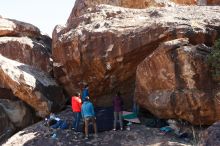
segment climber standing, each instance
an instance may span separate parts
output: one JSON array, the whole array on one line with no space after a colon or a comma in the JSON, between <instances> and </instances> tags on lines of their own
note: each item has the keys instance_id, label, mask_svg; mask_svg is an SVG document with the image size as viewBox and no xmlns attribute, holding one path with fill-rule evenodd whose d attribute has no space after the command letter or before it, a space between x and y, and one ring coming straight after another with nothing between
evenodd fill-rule
<instances>
[{"instance_id":1,"label":"climber standing","mask_svg":"<svg viewBox=\"0 0 220 146\"><path fill-rule=\"evenodd\" d=\"M94 123L93 124L93 125L95 136L96 137L98 136L97 133L96 117L95 116L94 108L93 104L89 101L89 96L87 96L86 95L85 100L82 105L82 109L81 111L82 115L85 125L85 139L88 139L89 138L88 127L90 122Z\"/></svg>"},{"instance_id":2,"label":"climber standing","mask_svg":"<svg viewBox=\"0 0 220 146\"><path fill-rule=\"evenodd\" d=\"M74 119L72 127L72 129L76 129L74 130L79 131L79 127L81 116L81 111L82 101L80 97L80 93L76 93L75 96L72 97L72 103L71 101L72 105L72 109L74 113Z\"/></svg>"},{"instance_id":3,"label":"climber standing","mask_svg":"<svg viewBox=\"0 0 220 146\"><path fill-rule=\"evenodd\" d=\"M120 126L120 130L123 130L123 126L122 115L123 105L123 101L121 97L121 93L119 92L118 91L116 95L113 99L114 115L114 121L113 130L116 131L116 127L118 119L119 119Z\"/></svg>"}]
</instances>

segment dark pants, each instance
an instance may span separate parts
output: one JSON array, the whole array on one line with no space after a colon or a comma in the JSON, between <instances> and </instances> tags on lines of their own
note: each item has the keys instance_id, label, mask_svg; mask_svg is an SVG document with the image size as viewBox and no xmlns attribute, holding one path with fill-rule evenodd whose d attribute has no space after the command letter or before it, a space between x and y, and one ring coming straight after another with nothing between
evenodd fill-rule
<instances>
[{"instance_id":1,"label":"dark pants","mask_svg":"<svg viewBox=\"0 0 220 146\"><path fill-rule=\"evenodd\" d=\"M60 127L62 123L62 121L60 119L59 121L55 121L57 122L53 125L51 127L55 129Z\"/></svg>"},{"instance_id":2,"label":"dark pants","mask_svg":"<svg viewBox=\"0 0 220 146\"><path fill-rule=\"evenodd\" d=\"M114 125L113 126L115 130L116 128L116 127L118 119L119 119L120 126L121 130L123 127L122 114L122 112L114 112Z\"/></svg>"},{"instance_id":3,"label":"dark pants","mask_svg":"<svg viewBox=\"0 0 220 146\"><path fill-rule=\"evenodd\" d=\"M79 131L79 127L81 116L81 112L74 112L74 119L72 127L77 131Z\"/></svg>"},{"instance_id":4,"label":"dark pants","mask_svg":"<svg viewBox=\"0 0 220 146\"><path fill-rule=\"evenodd\" d=\"M92 122L93 123L94 133L97 134L97 129L96 120L94 116L92 117L87 117L83 120L85 120L85 136L88 137L88 131L89 123Z\"/></svg>"}]
</instances>

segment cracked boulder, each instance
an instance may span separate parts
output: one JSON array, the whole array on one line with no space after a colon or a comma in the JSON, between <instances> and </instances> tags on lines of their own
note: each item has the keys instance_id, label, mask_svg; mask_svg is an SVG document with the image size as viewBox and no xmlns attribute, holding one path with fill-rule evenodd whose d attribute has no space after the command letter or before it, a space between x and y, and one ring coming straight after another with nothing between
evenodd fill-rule
<instances>
[{"instance_id":1,"label":"cracked boulder","mask_svg":"<svg viewBox=\"0 0 220 146\"><path fill-rule=\"evenodd\" d=\"M136 77L135 100L142 106L158 117L167 119L171 118L178 119L183 119L197 125L208 125L220 120L219 100L219 92L217 83L212 79L210 71L206 61L207 56L212 49L204 45L191 45L187 39L184 38L175 40L169 41L162 44L149 56L141 63L138 65Z\"/></svg>"},{"instance_id":2,"label":"cracked boulder","mask_svg":"<svg viewBox=\"0 0 220 146\"><path fill-rule=\"evenodd\" d=\"M162 43L166 41L184 37L189 39L189 42L194 45L202 43L211 46L219 35L220 23L220 6L207 7L187 6L170 7L156 8L152 7L147 9L131 9L106 5L97 5L85 13L78 17L69 17L73 20L71 24L64 26L57 26L53 31L52 54L54 62L54 76L61 86L62 85L69 96L73 95L76 91L80 91L84 83L89 84L89 91L92 99L96 100L99 105L111 105L111 97L115 95L115 91L119 90L123 93L124 101L131 103L134 91L135 85L136 70L138 65L148 56Z\"/></svg>"},{"instance_id":3,"label":"cracked boulder","mask_svg":"<svg viewBox=\"0 0 220 146\"><path fill-rule=\"evenodd\" d=\"M38 69L28 65L15 61L14 61L2 56L0 56L0 77L7 86L8 87L12 90L13 94L33 108L36 112L38 116L43 117L44 117L50 113L50 112L54 112L58 111L64 107L65 101L64 96L62 92L62 90L52 78L47 74Z\"/></svg>"}]
</instances>

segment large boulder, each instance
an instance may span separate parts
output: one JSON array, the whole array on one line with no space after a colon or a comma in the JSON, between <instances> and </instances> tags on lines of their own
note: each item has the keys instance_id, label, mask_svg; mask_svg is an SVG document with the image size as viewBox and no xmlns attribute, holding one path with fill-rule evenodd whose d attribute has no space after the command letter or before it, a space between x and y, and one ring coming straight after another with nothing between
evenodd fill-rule
<instances>
[{"instance_id":1,"label":"large boulder","mask_svg":"<svg viewBox=\"0 0 220 146\"><path fill-rule=\"evenodd\" d=\"M81 15L86 13L91 10L91 7L95 7L97 5L104 4L122 7L129 8L142 9L154 6L158 7L171 6L175 6L179 4L182 5L219 5L220 3L220 1L218 0L76 0L74 8L73 8L67 23L69 25L73 24L74 19L72 18L77 17L78 17Z\"/></svg>"},{"instance_id":2,"label":"large boulder","mask_svg":"<svg viewBox=\"0 0 220 146\"><path fill-rule=\"evenodd\" d=\"M197 5L201 6L210 5L219 5L220 4L219 0L172 0L174 3L184 5Z\"/></svg>"},{"instance_id":3,"label":"large boulder","mask_svg":"<svg viewBox=\"0 0 220 146\"><path fill-rule=\"evenodd\" d=\"M211 79L209 68L206 61L206 57L210 52L212 50L204 45L195 45L197 46L190 45L188 39L178 39L163 43L149 56L141 63L138 65L136 77L136 82L135 97L138 103L143 107L147 109L155 115L161 118L168 118L183 119L197 125L210 124L220 119L220 112L218 106L218 102L215 97L218 96L217 89L217 84Z\"/></svg>"},{"instance_id":4,"label":"large boulder","mask_svg":"<svg viewBox=\"0 0 220 146\"><path fill-rule=\"evenodd\" d=\"M0 105L4 110L14 127L19 128L26 128L24 127L31 125L29 124L33 124L34 120L34 114L28 106L23 102L19 100L15 101L13 101L6 99L0 99Z\"/></svg>"},{"instance_id":5,"label":"large boulder","mask_svg":"<svg viewBox=\"0 0 220 146\"><path fill-rule=\"evenodd\" d=\"M8 138L15 132L15 128L5 112L5 111L2 107L1 105L0 107L0 122L1 120L0 129L0 145L1 143L1 142Z\"/></svg>"},{"instance_id":6,"label":"large boulder","mask_svg":"<svg viewBox=\"0 0 220 146\"><path fill-rule=\"evenodd\" d=\"M17 97L13 94L12 90L8 87L6 88L0 88L0 99L6 99L13 100L17 100Z\"/></svg>"},{"instance_id":7,"label":"large boulder","mask_svg":"<svg viewBox=\"0 0 220 146\"><path fill-rule=\"evenodd\" d=\"M43 117L47 115L51 112L59 111L63 107L65 103L63 94L61 88L47 75L48 73L52 74L51 43L51 38L46 35L42 35L39 29L33 25L15 20L0 17L0 63L0 107L1 120L0 129L0 142L6 138L12 135L16 131L26 127L36 121L39 117L34 116L36 115L35 111L37 112L37 116Z\"/></svg>"},{"instance_id":8,"label":"large boulder","mask_svg":"<svg viewBox=\"0 0 220 146\"><path fill-rule=\"evenodd\" d=\"M0 77L7 86L12 90L13 94L36 110L38 116L43 117L47 115L51 112L55 112L60 110L64 106L65 102L64 96L63 95L62 90L52 78L44 72L41 71L31 66L11 60L2 56L0 56Z\"/></svg>"},{"instance_id":9,"label":"large boulder","mask_svg":"<svg viewBox=\"0 0 220 146\"><path fill-rule=\"evenodd\" d=\"M198 1L199 0L172 0L174 3L184 5L197 5Z\"/></svg>"},{"instance_id":10,"label":"large boulder","mask_svg":"<svg viewBox=\"0 0 220 146\"><path fill-rule=\"evenodd\" d=\"M95 7L96 5L105 4L109 5L122 7L129 8L134 8L141 9L146 8L150 6L164 6L174 4L168 0L137 0L139 1L131 0L76 0L75 3L75 5L67 22L71 24L72 18L77 17L87 12L88 10L88 8ZM188 1L193 1L191 0L190 0Z\"/></svg>"},{"instance_id":11,"label":"large boulder","mask_svg":"<svg viewBox=\"0 0 220 146\"><path fill-rule=\"evenodd\" d=\"M45 35L41 34L39 29L31 24L10 19L2 18L0 18L0 54L4 56L13 60L19 61L19 62L34 66L39 69L48 73L52 73L52 69L51 48L51 38ZM10 98L14 96L15 95L11 94L11 90L3 80L1 80L0 83L0 88L1 92L0 94L0 98L6 98L4 97Z\"/></svg>"},{"instance_id":12,"label":"large boulder","mask_svg":"<svg viewBox=\"0 0 220 146\"><path fill-rule=\"evenodd\" d=\"M40 35L40 30L38 28L31 24L15 20L11 19L7 19L3 18L0 17L0 36L23 36L32 37L36 37Z\"/></svg>"},{"instance_id":13,"label":"large boulder","mask_svg":"<svg viewBox=\"0 0 220 146\"><path fill-rule=\"evenodd\" d=\"M39 39L30 38L25 36L26 37L0 37L0 54L2 54L4 56L13 60L15 60L22 63L34 66L37 68L49 73L50 72L52 71L52 64L50 60L51 55L50 48L46 43L39 38ZM42 37L40 34L39 37ZM1 26L0 28L1 30Z\"/></svg>"},{"instance_id":14,"label":"large boulder","mask_svg":"<svg viewBox=\"0 0 220 146\"><path fill-rule=\"evenodd\" d=\"M4 99L0 99L0 118L1 122L0 127L0 143L11 136L14 133L18 130L19 130L28 126L34 122L35 116L31 109L23 102L18 100L13 100Z\"/></svg>"},{"instance_id":15,"label":"large boulder","mask_svg":"<svg viewBox=\"0 0 220 146\"><path fill-rule=\"evenodd\" d=\"M3 18L0 18L0 54L1 54L6 57L26 64L35 66L40 69L46 72L51 72L52 70L52 64L50 60L51 54L51 40L52 39L45 35L41 34L39 29L33 25L15 20Z\"/></svg>"},{"instance_id":16,"label":"large boulder","mask_svg":"<svg viewBox=\"0 0 220 146\"><path fill-rule=\"evenodd\" d=\"M212 5L220 5L220 1L218 0L207 0L207 4Z\"/></svg>"},{"instance_id":17,"label":"large boulder","mask_svg":"<svg viewBox=\"0 0 220 146\"><path fill-rule=\"evenodd\" d=\"M212 7L177 7L155 8L151 8L143 10L123 8L106 5L99 5L89 11L91 12L72 19L75 24L64 27L62 26L57 26L53 33L52 53L54 61L54 75L57 80L65 89L70 96L76 91L80 91L82 83L88 83L90 87L90 92L92 97L96 97L98 102L101 101L102 106L106 102L110 103L111 98L105 98L112 95L114 90L121 90L126 98L131 98L133 95L135 85L135 77L137 65L156 49L160 43L166 40L171 40L176 38L187 37L192 44L203 43L208 45L212 45L214 41L218 36L218 32L220 27L220 10L218 6Z\"/></svg>"}]
</instances>

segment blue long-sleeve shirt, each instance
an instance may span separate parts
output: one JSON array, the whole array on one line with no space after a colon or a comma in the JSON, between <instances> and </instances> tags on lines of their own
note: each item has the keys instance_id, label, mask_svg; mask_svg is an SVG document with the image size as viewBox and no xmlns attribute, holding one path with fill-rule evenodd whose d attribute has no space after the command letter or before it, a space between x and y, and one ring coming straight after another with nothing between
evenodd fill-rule
<instances>
[{"instance_id":1,"label":"blue long-sleeve shirt","mask_svg":"<svg viewBox=\"0 0 220 146\"><path fill-rule=\"evenodd\" d=\"M83 118L95 116L94 108L93 104L89 101L85 101L82 105L82 108L81 113Z\"/></svg>"}]
</instances>

